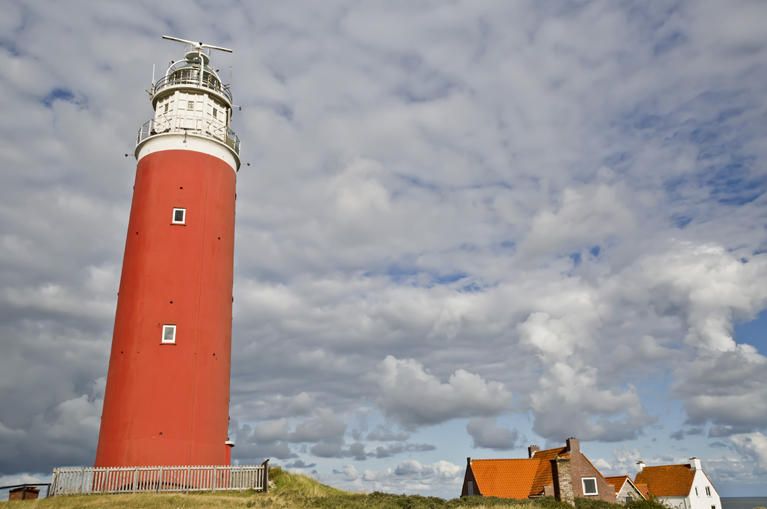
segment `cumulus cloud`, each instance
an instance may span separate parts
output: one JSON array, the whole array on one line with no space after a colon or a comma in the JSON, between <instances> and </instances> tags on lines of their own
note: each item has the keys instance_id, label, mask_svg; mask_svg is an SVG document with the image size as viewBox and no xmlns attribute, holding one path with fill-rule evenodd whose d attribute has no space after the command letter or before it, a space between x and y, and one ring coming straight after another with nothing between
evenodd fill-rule
<instances>
[{"instance_id":1,"label":"cumulus cloud","mask_svg":"<svg viewBox=\"0 0 767 509\"><path fill-rule=\"evenodd\" d=\"M511 399L511 394L500 382L486 382L482 377L461 369L454 372L444 384L437 377L426 371L422 364L412 359L397 359L392 356L388 356L380 363L377 375L380 389L379 404L385 414L397 420L408 427L442 422L453 418L480 415L494 415L507 409Z\"/></svg>"},{"instance_id":2,"label":"cumulus cloud","mask_svg":"<svg viewBox=\"0 0 767 509\"><path fill-rule=\"evenodd\" d=\"M709 421L715 424L710 433L713 436L723 436L729 428L733 432L749 428L754 429L765 425L765 416L767 412L767 358L749 345L736 345L732 351L706 353L693 360L687 365L679 368L679 381L675 389L684 397L689 422L701 424Z\"/></svg>"},{"instance_id":3,"label":"cumulus cloud","mask_svg":"<svg viewBox=\"0 0 767 509\"><path fill-rule=\"evenodd\" d=\"M755 432L746 434L739 434L731 436L730 440L737 452L751 459L753 462L755 473L760 474L767 472L767 436L760 432Z\"/></svg>"},{"instance_id":4,"label":"cumulus cloud","mask_svg":"<svg viewBox=\"0 0 767 509\"><path fill-rule=\"evenodd\" d=\"M410 435L404 431L396 431L382 425L380 425L368 433L365 438L372 441L403 441L408 439Z\"/></svg>"},{"instance_id":5,"label":"cumulus cloud","mask_svg":"<svg viewBox=\"0 0 767 509\"><path fill-rule=\"evenodd\" d=\"M477 418L469 420L466 429L469 434L472 438L474 447L485 448L499 450L508 450L520 446L518 432L498 425L494 418Z\"/></svg>"},{"instance_id":6,"label":"cumulus cloud","mask_svg":"<svg viewBox=\"0 0 767 509\"><path fill-rule=\"evenodd\" d=\"M432 463L425 463L410 459L402 461L391 467L378 470L370 469L360 470L352 465L346 465L339 469L334 469L334 473L345 487L357 490L399 492L423 494L434 494L439 493L452 498L460 494L460 486L463 476L463 468L450 462L443 460L436 461Z\"/></svg>"}]
</instances>

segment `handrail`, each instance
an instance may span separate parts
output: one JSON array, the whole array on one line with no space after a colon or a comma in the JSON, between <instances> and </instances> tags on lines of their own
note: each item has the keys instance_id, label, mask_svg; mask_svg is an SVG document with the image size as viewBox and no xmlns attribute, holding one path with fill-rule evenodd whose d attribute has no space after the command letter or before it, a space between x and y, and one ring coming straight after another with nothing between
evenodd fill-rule
<instances>
[{"instance_id":1,"label":"handrail","mask_svg":"<svg viewBox=\"0 0 767 509\"><path fill-rule=\"evenodd\" d=\"M240 146L240 142L239 138L233 130L227 126L224 128L210 124L201 129L191 128L174 127L171 123L158 123L153 120L149 120L139 128L136 141L137 145L146 139L152 136L169 133L177 133L192 134L211 138L226 144L235 154L239 155Z\"/></svg>"},{"instance_id":2,"label":"handrail","mask_svg":"<svg viewBox=\"0 0 767 509\"><path fill-rule=\"evenodd\" d=\"M171 87L182 86L203 87L214 91L222 95L231 103L233 99L231 91L228 85L223 85L213 76L208 73L204 73L202 82L199 78L199 70L191 70L187 73L173 73L163 77L158 80L153 84L152 91L153 96L163 89Z\"/></svg>"}]
</instances>

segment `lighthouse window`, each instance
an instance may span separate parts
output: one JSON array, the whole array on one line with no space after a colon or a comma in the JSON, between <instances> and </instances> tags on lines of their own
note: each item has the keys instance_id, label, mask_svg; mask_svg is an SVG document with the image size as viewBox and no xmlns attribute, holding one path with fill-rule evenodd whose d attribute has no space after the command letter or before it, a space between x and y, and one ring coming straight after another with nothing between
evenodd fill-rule
<instances>
[{"instance_id":1,"label":"lighthouse window","mask_svg":"<svg viewBox=\"0 0 767 509\"><path fill-rule=\"evenodd\" d=\"M189 111L193 111L194 109L194 101L188 101L187 108Z\"/></svg>"},{"instance_id":2,"label":"lighthouse window","mask_svg":"<svg viewBox=\"0 0 767 509\"><path fill-rule=\"evenodd\" d=\"M167 102L164 106L164 113L168 114L168 110L169 106Z\"/></svg>"},{"instance_id":3,"label":"lighthouse window","mask_svg":"<svg viewBox=\"0 0 767 509\"><path fill-rule=\"evenodd\" d=\"M172 224L185 224L186 209L182 208L174 208L172 216Z\"/></svg>"},{"instance_id":4,"label":"lighthouse window","mask_svg":"<svg viewBox=\"0 0 767 509\"><path fill-rule=\"evenodd\" d=\"M163 325L162 332L162 338L161 342L164 344L175 344L176 340L176 325L171 325L165 324L167 325Z\"/></svg>"},{"instance_id":5,"label":"lighthouse window","mask_svg":"<svg viewBox=\"0 0 767 509\"><path fill-rule=\"evenodd\" d=\"M213 108L212 111L212 116L215 118L217 118L217 113L219 111L215 108Z\"/></svg>"}]
</instances>

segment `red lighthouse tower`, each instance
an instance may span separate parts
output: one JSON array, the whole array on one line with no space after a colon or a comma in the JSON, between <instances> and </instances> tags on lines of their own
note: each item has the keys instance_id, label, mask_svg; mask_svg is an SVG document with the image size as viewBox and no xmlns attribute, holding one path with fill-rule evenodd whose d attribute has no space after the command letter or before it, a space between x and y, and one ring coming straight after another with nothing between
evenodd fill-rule
<instances>
[{"instance_id":1,"label":"red lighthouse tower","mask_svg":"<svg viewBox=\"0 0 767 509\"><path fill-rule=\"evenodd\" d=\"M230 463L228 431L236 174L239 168L239 140L231 129L232 95L210 64L209 49L231 50L176 38L164 37L191 45L183 58L171 64L164 76L151 85L150 94L155 116L139 130L135 153L137 168L118 298L112 346L95 466L178 465L222 465Z\"/></svg>"}]
</instances>

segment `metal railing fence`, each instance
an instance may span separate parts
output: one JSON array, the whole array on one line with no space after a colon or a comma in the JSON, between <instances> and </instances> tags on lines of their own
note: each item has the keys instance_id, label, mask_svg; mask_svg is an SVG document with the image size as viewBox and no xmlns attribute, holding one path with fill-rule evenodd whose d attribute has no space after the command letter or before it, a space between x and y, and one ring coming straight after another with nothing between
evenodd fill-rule
<instances>
[{"instance_id":1,"label":"metal railing fence","mask_svg":"<svg viewBox=\"0 0 767 509\"><path fill-rule=\"evenodd\" d=\"M179 492L245 490L268 491L268 459L260 465L238 466L153 466L131 467L63 467L54 469L50 490L50 496L81 494L133 493L146 492Z\"/></svg>"},{"instance_id":2,"label":"metal railing fence","mask_svg":"<svg viewBox=\"0 0 767 509\"><path fill-rule=\"evenodd\" d=\"M199 135L215 139L224 143L239 155L240 145L240 140L234 131L230 127L220 128L213 126L210 122L206 123L199 119L200 126L194 128L178 127L169 122L158 123L153 120L149 120L140 127L137 134L137 145L145 139L153 135L169 133L185 133Z\"/></svg>"},{"instance_id":3,"label":"metal railing fence","mask_svg":"<svg viewBox=\"0 0 767 509\"><path fill-rule=\"evenodd\" d=\"M221 84L219 80L206 71L203 75L203 79L200 80L199 70L195 69L187 69L180 71L176 71L169 75L161 78L153 84L152 91L153 95L166 88L179 86L202 87L216 92L222 95L231 103L232 101L232 94L229 86Z\"/></svg>"}]
</instances>

